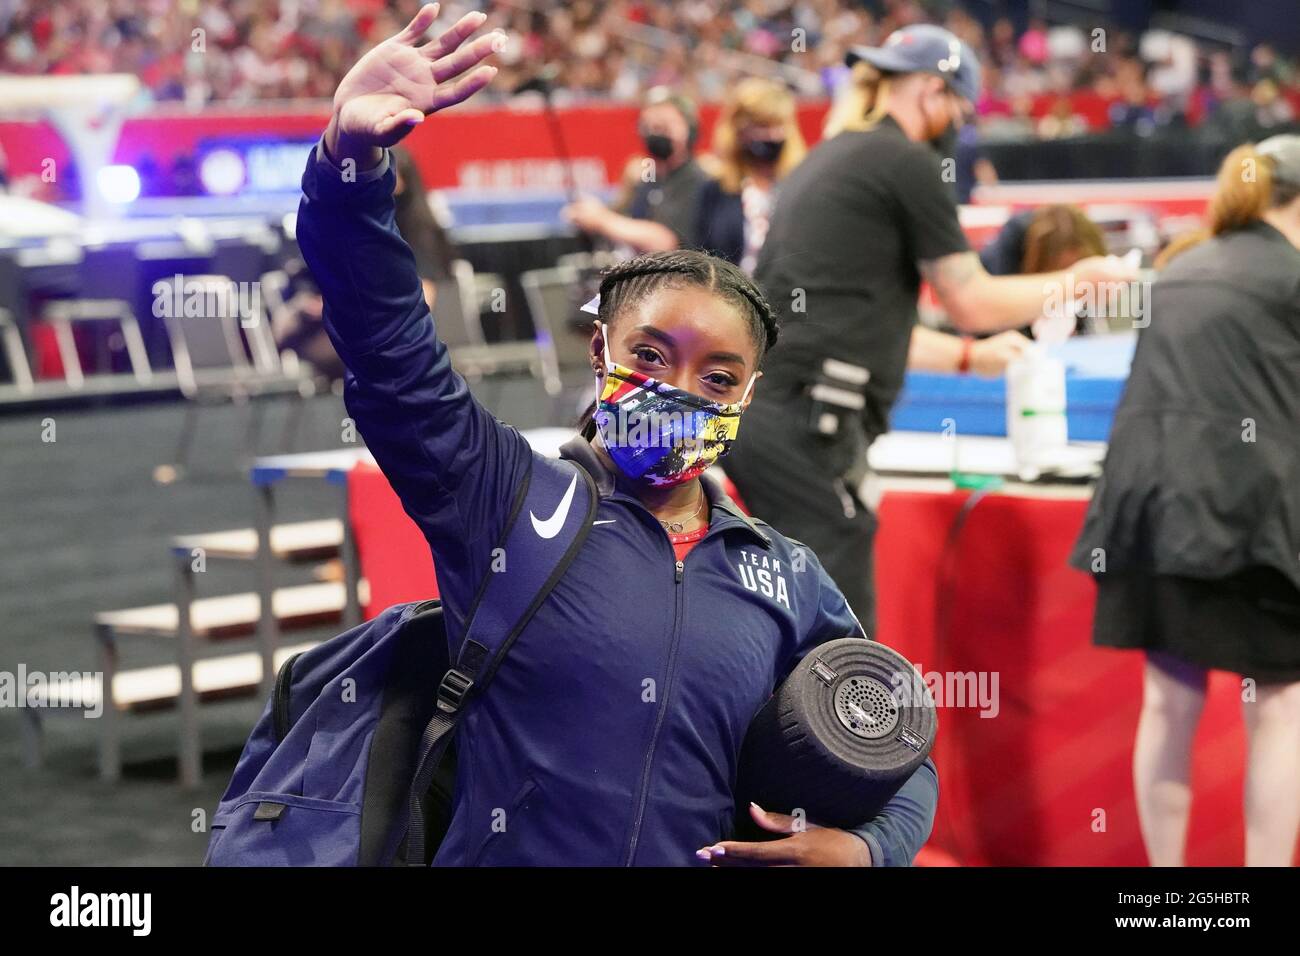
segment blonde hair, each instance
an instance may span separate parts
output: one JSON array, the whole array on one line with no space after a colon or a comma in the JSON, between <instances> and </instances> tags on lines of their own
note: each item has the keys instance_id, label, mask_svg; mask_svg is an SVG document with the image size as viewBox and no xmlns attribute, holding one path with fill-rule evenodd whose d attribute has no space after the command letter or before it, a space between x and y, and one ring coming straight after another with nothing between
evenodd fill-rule
<instances>
[{"instance_id":1,"label":"blonde hair","mask_svg":"<svg viewBox=\"0 0 1300 956\"><path fill-rule=\"evenodd\" d=\"M1155 259L1155 268L1161 268L1178 255L1210 238L1243 228L1260 219L1268 209L1283 205L1296 197L1296 190L1274 180L1274 158L1257 151L1254 144L1246 143L1232 150L1223 161L1218 172L1215 191L1208 206L1206 226L1175 238Z\"/></svg>"},{"instance_id":2,"label":"blonde hair","mask_svg":"<svg viewBox=\"0 0 1300 956\"><path fill-rule=\"evenodd\" d=\"M714 131L712 150L717 162L717 177L725 191L733 193L740 191L747 169L748 160L743 151L740 133L746 126L781 126L784 131L784 143L775 171L777 179L783 178L802 161L807 152L807 147L798 124L795 98L784 85L765 78L751 77L740 81L728 97Z\"/></svg>"},{"instance_id":3,"label":"blonde hair","mask_svg":"<svg viewBox=\"0 0 1300 956\"><path fill-rule=\"evenodd\" d=\"M891 79L864 60L859 60L852 66L849 79L844 89L837 97L827 115L823 130L823 138L829 139L845 131L861 131L871 129L885 117Z\"/></svg>"}]
</instances>

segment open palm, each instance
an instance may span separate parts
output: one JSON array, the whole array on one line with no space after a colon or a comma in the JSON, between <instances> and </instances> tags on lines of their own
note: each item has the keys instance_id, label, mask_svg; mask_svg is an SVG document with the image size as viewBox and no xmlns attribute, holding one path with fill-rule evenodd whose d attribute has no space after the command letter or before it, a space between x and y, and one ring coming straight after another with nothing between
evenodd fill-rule
<instances>
[{"instance_id":1,"label":"open palm","mask_svg":"<svg viewBox=\"0 0 1300 956\"><path fill-rule=\"evenodd\" d=\"M505 43L505 35L497 30L467 42L468 37L486 21L485 13L470 12L435 40L423 42L440 9L437 3L422 7L405 29L374 47L351 68L339 85L334 98L334 111L339 134L357 145L387 147L396 143L427 115L463 101L485 86L496 73L495 67L478 65Z\"/></svg>"}]
</instances>

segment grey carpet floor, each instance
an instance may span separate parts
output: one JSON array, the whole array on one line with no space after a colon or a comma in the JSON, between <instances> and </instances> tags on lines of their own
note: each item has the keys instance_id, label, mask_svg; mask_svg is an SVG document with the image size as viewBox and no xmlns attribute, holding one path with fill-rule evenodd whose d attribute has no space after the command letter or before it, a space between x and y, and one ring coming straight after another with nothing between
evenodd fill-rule
<instances>
[{"instance_id":1,"label":"grey carpet floor","mask_svg":"<svg viewBox=\"0 0 1300 956\"><path fill-rule=\"evenodd\" d=\"M203 409L191 470L179 481L161 486L152 479L155 467L170 461L182 420L182 405L170 403L129 407L0 416L0 671L83 671L97 668L90 618L95 611L171 600L171 578L164 548L169 535L252 525L253 493L246 476L242 444L248 408L224 406ZM248 699L203 707L204 778L202 789L186 793L176 783L174 711L123 720L124 777L116 786L97 780L97 721L73 715L45 719L45 764L34 772L21 766L20 714L0 707L0 865L198 865L206 846L205 821L215 807L263 701ZM498 417L524 428L556 423L555 407L531 380L512 380L485 387L480 395ZM342 400L327 395L310 401L296 442L299 450L341 447ZM337 515L337 491L321 484L297 480L277 495L277 519L292 520ZM203 595L252 589L252 567L213 562L198 582ZM267 401L260 453L285 451L280 429L289 407L283 401ZM122 667L171 661L168 647L136 639L122 647ZM310 568L287 570L282 582L310 581ZM54 418L55 442L42 441L43 419ZM246 650L252 642L230 642L229 650Z\"/></svg>"}]
</instances>

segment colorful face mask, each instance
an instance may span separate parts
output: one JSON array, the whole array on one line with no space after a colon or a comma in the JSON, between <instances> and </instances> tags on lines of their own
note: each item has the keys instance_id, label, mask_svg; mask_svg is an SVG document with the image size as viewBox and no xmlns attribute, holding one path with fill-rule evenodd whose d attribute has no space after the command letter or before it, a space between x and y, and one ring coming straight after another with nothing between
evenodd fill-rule
<instances>
[{"instance_id":1,"label":"colorful face mask","mask_svg":"<svg viewBox=\"0 0 1300 956\"><path fill-rule=\"evenodd\" d=\"M717 403L611 362L606 338L604 358L607 373L594 418L607 451L622 471L632 480L642 480L659 487L673 486L698 476L726 452L737 435L742 409L756 378L755 372L739 402L728 404Z\"/></svg>"}]
</instances>

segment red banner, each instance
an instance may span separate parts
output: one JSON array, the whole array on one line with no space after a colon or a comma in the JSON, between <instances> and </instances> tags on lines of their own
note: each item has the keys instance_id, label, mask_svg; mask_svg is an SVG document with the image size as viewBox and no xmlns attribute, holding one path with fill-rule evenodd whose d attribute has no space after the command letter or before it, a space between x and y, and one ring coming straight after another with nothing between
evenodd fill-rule
<instances>
[{"instance_id":1,"label":"red banner","mask_svg":"<svg viewBox=\"0 0 1300 956\"><path fill-rule=\"evenodd\" d=\"M567 151L574 179L580 188L598 190L618 181L629 158L645 155L637 133L637 108L629 105L594 105L557 110L552 118L539 109L513 107L459 108L433 116L406 139L428 188L460 188L485 191L558 190L566 186L563 154ZM114 155L114 163L169 169L180 157L193 157L204 140L253 139L310 139L320 134L328 120L328 105L284 112L209 109L202 113L159 111L125 120ZM38 198L62 199L56 182L41 181L49 159L61 170L70 162L70 152L60 133L48 122L0 122L0 146L7 156L11 182L35 176ZM800 106L800 123L808 142L816 142L827 106L825 102L809 102ZM702 108L698 148L706 150L720 108L715 105Z\"/></svg>"}]
</instances>

